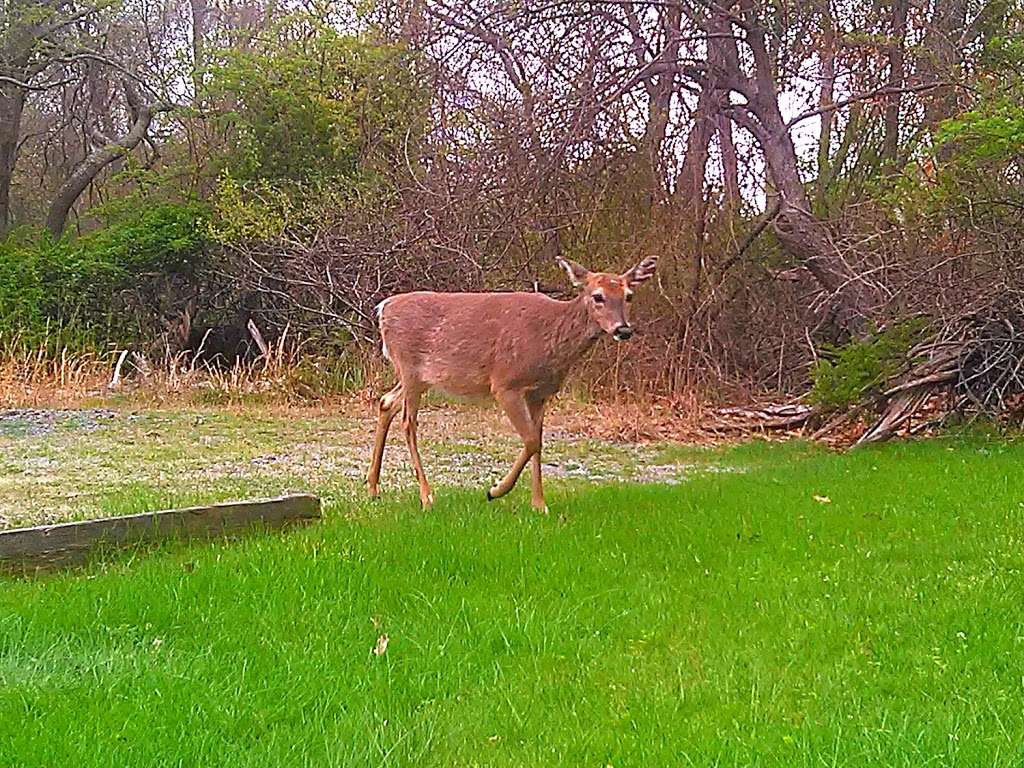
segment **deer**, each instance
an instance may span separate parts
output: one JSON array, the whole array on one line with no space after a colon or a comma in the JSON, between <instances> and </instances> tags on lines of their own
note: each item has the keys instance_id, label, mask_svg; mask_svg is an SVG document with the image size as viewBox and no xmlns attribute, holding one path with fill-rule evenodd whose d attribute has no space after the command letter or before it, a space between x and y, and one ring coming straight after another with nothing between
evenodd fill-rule
<instances>
[{"instance_id":1,"label":"deer","mask_svg":"<svg viewBox=\"0 0 1024 768\"><path fill-rule=\"evenodd\" d=\"M487 501L503 497L513 489L528 462L532 467L531 506L547 514L541 469L544 410L549 399L559 391L571 369L602 335L621 343L635 334L629 319L629 307L635 287L654 276L658 257L651 255L623 274L592 272L573 261L558 257L557 262L578 292L574 299L558 300L539 292L491 292L469 293L419 291L397 294L376 305L383 355L392 365L399 381L379 399L372 458L367 477L370 498L379 497L379 479L388 432L399 411L402 415L402 425L423 508L429 509L435 501L421 462L417 441L417 416L422 396L432 388L457 397L496 400L522 440L523 448L505 476L487 491Z\"/></svg>"}]
</instances>

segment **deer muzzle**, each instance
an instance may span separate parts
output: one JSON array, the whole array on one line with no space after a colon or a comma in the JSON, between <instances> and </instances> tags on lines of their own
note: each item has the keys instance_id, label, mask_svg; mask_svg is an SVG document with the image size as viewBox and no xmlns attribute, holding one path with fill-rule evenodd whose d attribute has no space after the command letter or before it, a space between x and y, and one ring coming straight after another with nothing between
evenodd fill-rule
<instances>
[{"instance_id":1,"label":"deer muzzle","mask_svg":"<svg viewBox=\"0 0 1024 768\"><path fill-rule=\"evenodd\" d=\"M633 334L633 329L627 325L620 325L613 331L612 336L616 341L624 341L630 339Z\"/></svg>"}]
</instances>

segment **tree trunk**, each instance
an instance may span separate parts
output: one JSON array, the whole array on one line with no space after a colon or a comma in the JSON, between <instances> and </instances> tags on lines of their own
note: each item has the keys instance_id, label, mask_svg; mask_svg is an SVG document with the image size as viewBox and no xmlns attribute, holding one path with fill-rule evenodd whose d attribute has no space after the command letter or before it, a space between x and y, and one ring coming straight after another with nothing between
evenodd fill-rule
<instances>
[{"instance_id":1,"label":"tree trunk","mask_svg":"<svg viewBox=\"0 0 1024 768\"><path fill-rule=\"evenodd\" d=\"M644 134L641 139L641 147L644 157L645 180L652 203L663 198L665 187L662 159L662 151L667 131L671 101L674 91L674 81L671 74L662 74L649 89L649 99L648 116Z\"/></svg>"},{"instance_id":2,"label":"tree trunk","mask_svg":"<svg viewBox=\"0 0 1024 768\"><path fill-rule=\"evenodd\" d=\"M836 53L833 26L830 11L825 12L829 14L826 20L822 46L818 54L820 63L820 81L818 106L824 110L821 114L817 152L817 177L815 183L815 196L816 212L822 215L827 215L828 206L827 193L832 173L831 159L832 133L835 111L826 108L833 102L836 75L835 68Z\"/></svg>"},{"instance_id":3,"label":"tree trunk","mask_svg":"<svg viewBox=\"0 0 1024 768\"><path fill-rule=\"evenodd\" d=\"M672 103L677 87L677 61L679 56L680 42L681 6L668 4L659 10L659 25L661 40L652 44L645 40L639 18L631 6L625 6L637 68L653 70L642 79L648 102L647 119L639 145L643 156L644 183L647 187L651 204L665 200L666 182L663 161L663 151ZM660 54L648 61L646 57L649 48L660 49Z\"/></svg>"},{"instance_id":4,"label":"tree trunk","mask_svg":"<svg viewBox=\"0 0 1024 768\"><path fill-rule=\"evenodd\" d=\"M889 70L887 84L890 88L897 89L903 87L905 80L905 65L904 48L909 4L909 0L893 0L892 6L891 37L888 56ZM884 130L882 152L882 161L893 166L898 161L901 97L897 91L887 96L884 113Z\"/></svg>"},{"instance_id":5,"label":"tree trunk","mask_svg":"<svg viewBox=\"0 0 1024 768\"><path fill-rule=\"evenodd\" d=\"M12 223L10 204L10 192L17 159L21 122L25 100L25 91L16 85L0 86L0 234L7 233Z\"/></svg>"},{"instance_id":6,"label":"tree trunk","mask_svg":"<svg viewBox=\"0 0 1024 768\"><path fill-rule=\"evenodd\" d=\"M198 104L203 88L203 68L205 64L205 39L208 32L207 23L209 12L208 0L190 0L192 16L192 42L193 64L193 83L195 91L195 97Z\"/></svg>"},{"instance_id":7,"label":"tree trunk","mask_svg":"<svg viewBox=\"0 0 1024 768\"><path fill-rule=\"evenodd\" d=\"M813 277L820 287L828 296L823 306L828 307L828 314L835 325L835 336L843 337L857 330L862 323L866 296L856 275L849 270L839 255L826 224L812 213L809 200L800 177L796 151L790 134L783 121L776 102L774 106L765 105L762 116L769 125L769 132L762 144L767 167L779 197L779 210L772 223L773 230L783 246Z\"/></svg>"},{"instance_id":8,"label":"tree trunk","mask_svg":"<svg viewBox=\"0 0 1024 768\"><path fill-rule=\"evenodd\" d=\"M723 16L717 13L708 20L707 54L709 75L701 90L694 113L690 132L687 138L686 153L676 186L676 200L681 209L692 211L694 219L703 219L705 206L703 194L710 140L717 132L723 156L723 168L727 198L735 194L735 200L739 200L738 165L730 121L724 118L724 111L729 107L729 90L719 82L721 73L727 71L733 59L725 48L729 26Z\"/></svg>"},{"instance_id":9,"label":"tree trunk","mask_svg":"<svg viewBox=\"0 0 1024 768\"><path fill-rule=\"evenodd\" d=\"M774 68L774 59L768 49L765 29L759 16L759 7L754 0L739 0L745 28L744 40L750 50L753 72L748 76L730 38L723 38L723 82L746 97L747 105L726 108L736 123L750 132L763 151L767 168L766 186L773 188L776 199L769 201L772 207L779 206L771 225L781 244L814 279L824 294L818 306L825 310L822 327L831 324L828 334L833 340L840 340L857 331L863 324L868 296L863 283L845 264L834 243L827 225L813 214L809 198L800 175L798 159L788 125L782 116Z\"/></svg>"},{"instance_id":10,"label":"tree trunk","mask_svg":"<svg viewBox=\"0 0 1024 768\"><path fill-rule=\"evenodd\" d=\"M719 113L716 117L717 123L719 145L722 156L722 180L726 207L733 211L738 207L740 200L739 175L739 162L733 134L733 126L731 120L723 114Z\"/></svg>"},{"instance_id":11,"label":"tree trunk","mask_svg":"<svg viewBox=\"0 0 1024 768\"><path fill-rule=\"evenodd\" d=\"M140 105L130 89L126 88L129 103L133 108L135 118L131 129L121 139L111 140L101 136L96 137L102 145L88 155L65 182L59 188L51 204L46 221L46 227L55 238L60 237L65 227L68 215L78 198L103 168L132 150L144 139L156 113L170 109L166 104Z\"/></svg>"},{"instance_id":12,"label":"tree trunk","mask_svg":"<svg viewBox=\"0 0 1024 768\"><path fill-rule=\"evenodd\" d=\"M955 81L960 74L963 55L958 45L966 25L967 11L965 0L936 0L929 28L920 47L917 63L917 77L922 82ZM924 108L924 126L934 135L942 122L956 114L958 107L957 92L954 86L943 86L932 90L923 96ZM942 162L949 159L952 148L948 146L936 152L936 159Z\"/></svg>"},{"instance_id":13,"label":"tree trunk","mask_svg":"<svg viewBox=\"0 0 1024 768\"><path fill-rule=\"evenodd\" d=\"M710 141L717 128L717 120L714 111L716 96L712 90L706 90L700 94L693 116L691 128L687 138L684 158L676 183L674 198L678 209L693 223L702 219L704 212L704 186Z\"/></svg>"}]
</instances>

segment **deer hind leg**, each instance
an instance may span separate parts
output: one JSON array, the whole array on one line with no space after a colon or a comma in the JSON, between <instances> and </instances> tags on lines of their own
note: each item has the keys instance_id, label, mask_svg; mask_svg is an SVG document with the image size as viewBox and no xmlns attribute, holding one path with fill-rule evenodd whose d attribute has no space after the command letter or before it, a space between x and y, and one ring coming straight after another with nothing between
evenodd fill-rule
<instances>
[{"instance_id":1,"label":"deer hind leg","mask_svg":"<svg viewBox=\"0 0 1024 768\"><path fill-rule=\"evenodd\" d=\"M399 410L403 401L403 385L399 383L388 392L379 401L378 417L372 459L367 478L368 487L371 498L377 498L379 494L379 479L387 436L393 421Z\"/></svg>"},{"instance_id":2,"label":"deer hind leg","mask_svg":"<svg viewBox=\"0 0 1024 768\"><path fill-rule=\"evenodd\" d=\"M406 388L404 393L403 416L403 426L410 456L418 483L421 503L425 510L433 504L433 495L423 469L418 449L417 438L417 416L422 389Z\"/></svg>"},{"instance_id":3,"label":"deer hind leg","mask_svg":"<svg viewBox=\"0 0 1024 768\"><path fill-rule=\"evenodd\" d=\"M487 494L488 501L507 495L515 485L526 464L536 455L539 464L539 454L541 446L541 429L532 416L526 401L521 393L516 392L501 391L494 394L525 444L519 456L504 478L490 489ZM535 473L535 492L537 489L536 480L539 476L539 465Z\"/></svg>"}]
</instances>

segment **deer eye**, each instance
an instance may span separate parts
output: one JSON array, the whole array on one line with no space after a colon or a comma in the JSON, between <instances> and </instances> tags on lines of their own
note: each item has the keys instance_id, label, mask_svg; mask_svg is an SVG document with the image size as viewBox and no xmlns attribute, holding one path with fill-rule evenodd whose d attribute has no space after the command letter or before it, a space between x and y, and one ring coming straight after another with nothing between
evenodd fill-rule
<instances>
[{"instance_id":1,"label":"deer eye","mask_svg":"<svg viewBox=\"0 0 1024 768\"><path fill-rule=\"evenodd\" d=\"M626 302L631 302L633 299L633 293L629 292L630 293L626 293L624 297Z\"/></svg>"},{"instance_id":2,"label":"deer eye","mask_svg":"<svg viewBox=\"0 0 1024 768\"><path fill-rule=\"evenodd\" d=\"M599 305L604 303L605 299L603 295L598 293L591 295L594 302Z\"/></svg>"}]
</instances>

